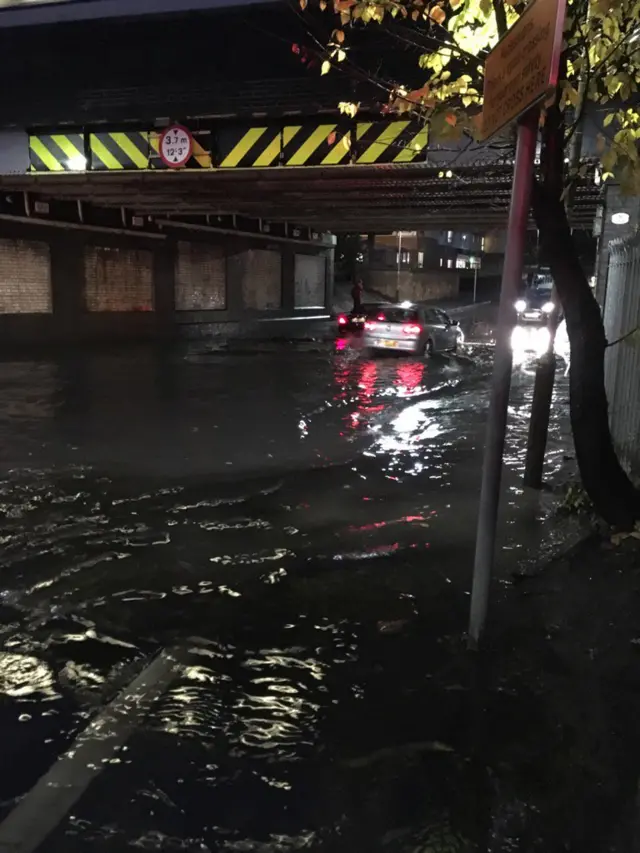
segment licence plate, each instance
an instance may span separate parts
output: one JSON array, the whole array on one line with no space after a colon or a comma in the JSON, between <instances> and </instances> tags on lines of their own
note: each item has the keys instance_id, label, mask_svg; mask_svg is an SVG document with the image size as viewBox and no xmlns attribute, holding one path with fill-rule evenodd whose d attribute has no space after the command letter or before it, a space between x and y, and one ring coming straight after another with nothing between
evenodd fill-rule
<instances>
[{"instance_id":1,"label":"licence plate","mask_svg":"<svg viewBox=\"0 0 640 853\"><path fill-rule=\"evenodd\" d=\"M541 316L541 312L525 312L524 314L524 318L527 319L539 319Z\"/></svg>"},{"instance_id":2,"label":"licence plate","mask_svg":"<svg viewBox=\"0 0 640 853\"><path fill-rule=\"evenodd\" d=\"M397 347L397 341L393 340L385 340L382 342L383 346L393 348Z\"/></svg>"}]
</instances>

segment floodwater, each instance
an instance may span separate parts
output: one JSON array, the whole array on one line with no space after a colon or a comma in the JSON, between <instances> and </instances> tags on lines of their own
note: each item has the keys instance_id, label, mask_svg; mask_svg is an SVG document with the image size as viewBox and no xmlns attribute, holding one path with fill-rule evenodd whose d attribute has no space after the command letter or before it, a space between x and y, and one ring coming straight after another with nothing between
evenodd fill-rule
<instances>
[{"instance_id":1,"label":"floodwater","mask_svg":"<svg viewBox=\"0 0 640 853\"><path fill-rule=\"evenodd\" d=\"M496 846L495 788L485 758L476 756L471 697L451 650L460 648L467 613L491 359L489 327L472 330L478 343L459 355L432 358L367 358L351 340L293 346L249 344L230 351L159 352L148 349L78 354L0 364L1 525L0 672L1 765L13 769L0 779L0 805L5 816L96 714L162 649L179 647L181 663L174 680L41 849L45 851L123 850L248 851L454 851L540 849ZM533 380L531 366L523 365L514 374L495 585L506 584L564 541L566 533L556 519L553 498L525 495L520 485ZM566 379L558 375L548 458L548 476L561 478L569 448Z\"/></svg>"}]
</instances>

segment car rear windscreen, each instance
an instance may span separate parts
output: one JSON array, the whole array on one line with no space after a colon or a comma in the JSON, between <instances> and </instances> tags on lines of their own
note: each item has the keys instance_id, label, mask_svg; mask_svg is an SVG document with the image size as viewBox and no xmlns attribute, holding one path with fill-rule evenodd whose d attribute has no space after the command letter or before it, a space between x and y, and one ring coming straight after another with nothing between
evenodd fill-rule
<instances>
[{"instance_id":1,"label":"car rear windscreen","mask_svg":"<svg viewBox=\"0 0 640 853\"><path fill-rule=\"evenodd\" d=\"M379 311L380 315L384 315L385 321L393 323L404 323L417 322L419 319L418 312L414 309L393 308L386 308Z\"/></svg>"}]
</instances>

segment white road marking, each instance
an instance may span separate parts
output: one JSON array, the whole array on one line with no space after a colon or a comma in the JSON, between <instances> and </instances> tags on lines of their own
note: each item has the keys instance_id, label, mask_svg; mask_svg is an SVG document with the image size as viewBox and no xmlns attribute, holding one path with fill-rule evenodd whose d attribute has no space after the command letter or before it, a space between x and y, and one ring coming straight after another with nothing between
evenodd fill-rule
<instances>
[{"instance_id":1,"label":"white road marking","mask_svg":"<svg viewBox=\"0 0 640 853\"><path fill-rule=\"evenodd\" d=\"M130 737L152 705L166 690L177 674L186 656L185 651L175 648L162 651L87 727L75 740L70 747L38 781L0 825L0 853L33 853L59 824L97 776L107 767L116 753Z\"/></svg>"}]
</instances>

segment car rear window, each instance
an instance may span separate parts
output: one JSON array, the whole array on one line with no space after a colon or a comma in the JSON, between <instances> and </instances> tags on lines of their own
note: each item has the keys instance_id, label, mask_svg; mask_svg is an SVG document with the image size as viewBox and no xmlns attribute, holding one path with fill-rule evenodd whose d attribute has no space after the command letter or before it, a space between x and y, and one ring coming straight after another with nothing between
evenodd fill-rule
<instances>
[{"instance_id":1,"label":"car rear window","mask_svg":"<svg viewBox=\"0 0 640 853\"><path fill-rule=\"evenodd\" d=\"M392 323L397 323L418 322L419 318L418 311L414 309L406 309L391 307L393 308L385 308L380 310L379 313L384 315L385 320Z\"/></svg>"}]
</instances>

